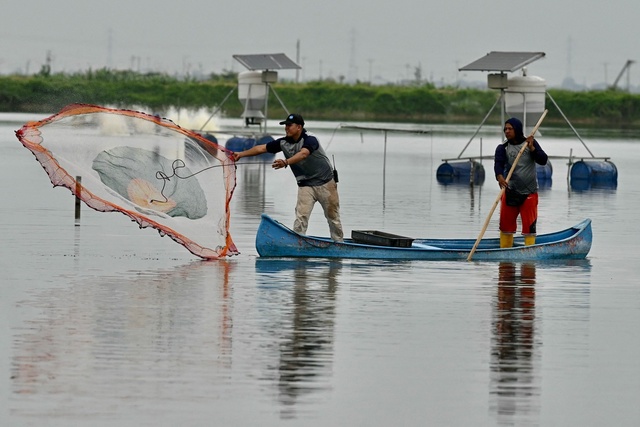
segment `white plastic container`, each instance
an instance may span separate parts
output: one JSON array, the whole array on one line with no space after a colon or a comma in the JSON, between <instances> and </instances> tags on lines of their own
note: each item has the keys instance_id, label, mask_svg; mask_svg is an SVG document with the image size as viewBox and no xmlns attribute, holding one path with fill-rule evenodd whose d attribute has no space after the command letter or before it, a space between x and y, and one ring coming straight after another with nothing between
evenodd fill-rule
<instances>
[{"instance_id":1,"label":"white plastic container","mask_svg":"<svg viewBox=\"0 0 640 427\"><path fill-rule=\"evenodd\" d=\"M268 93L268 85L263 80L262 75L262 71L245 71L238 74L238 98L244 106L244 111L241 117L248 121L254 123L258 123L265 119L264 111Z\"/></svg>"},{"instance_id":2,"label":"white plastic container","mask_svg":"<svg viewBox=\"0 0 640 427\"><path fill-rule=\"evenodd\" d=\"M508 86L505 90L505 111L509 117L517 117L522 121L525 129L525 135L527 135L529 130L533 128L545 109L546 87L546 82L542 77L524 75L524 76L508 77Z\"/></svg>"}]
</instances>

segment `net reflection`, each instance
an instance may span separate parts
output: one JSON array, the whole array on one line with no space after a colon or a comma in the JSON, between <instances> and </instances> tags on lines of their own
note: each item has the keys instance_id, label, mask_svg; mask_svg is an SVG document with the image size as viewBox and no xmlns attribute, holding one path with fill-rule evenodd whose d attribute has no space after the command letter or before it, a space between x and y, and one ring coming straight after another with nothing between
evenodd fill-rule
<instances>
[{"instance_id":1,"label":"net reflection","mask_svg":"<svg viewBox=\"0 0 640 427\"><path fill-rule=\"evenodd\" d=\"M535 374L536 360L540 358L539 344L535 339L535 298L536 268L535 264L526 263L518 264L505 262L499 264L497 290L494 307L492 334L491 357L490 408L497 416L499 421L509 422L517 413L519 419L533 417L538 413L540 390L539 378Z\"/></svg>"},{"instance_id":2,"label":"net reflection","mask_svg":"<svg viewBox=\"0 0 640 427\"><path fill-rule=\"evenodd\" d=\"M70 278L68 285L43 290L19 304L34 314L19 328L12 331L13 356L11 377L12 411L16 415L48 417L62 412L69 417L86 417L109 412L114 401L121 402L120 410L133 407L138 413L144 409L143 399L175 400L175 389L180 390L180 398L186 400L199 398L200 392L194 385L193 378L204 378L212 384L231 367L232 351L232 304L228 279L234 268L232 263L220 260L215 262L200 261L159 270L128 271L119 275L87 276L81 275Z\"/></svg>"},{"instance_id":3,"label":"net reflection","mask_svg":"<svg viewBox=\"0 0 640 427\"><path fill-rule=\"evenodd\" d=\"M287 298L279 302L287 307L278 320L272 320L278 324L269 328L278 346L278 364L269 368L277 384L279 401L282 406L281 417L287 419L296 418L299 410L295 408L310 398L313 393L329 387L332 368L336 303L336 295L342 263L338 261L317 262L304 260L263 260L257 259L256 266L258 274L258 285L262 288L274 293L274 285L281 288L285 285ZM286 286L289 282L293 287Z\"/></svg>"}]
</instances>

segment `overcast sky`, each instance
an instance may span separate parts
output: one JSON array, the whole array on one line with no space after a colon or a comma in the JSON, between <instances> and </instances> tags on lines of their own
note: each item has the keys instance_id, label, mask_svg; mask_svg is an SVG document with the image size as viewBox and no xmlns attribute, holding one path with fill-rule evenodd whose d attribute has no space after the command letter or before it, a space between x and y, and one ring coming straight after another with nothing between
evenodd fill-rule
<instances>
[{"instance_id":1,"label":"overcast sky","mask_svg":"<svg viewBox=\"0 0 640 427\"><path fill-rule=\"evenodd\" d=\"M531 64L527 73L545 78L549 87L558 87L567 76L586 86L613 82L628 59L640 60L640 2L636 0L544 0L532 1L510 0L397 0L385 2L366 0L298 0L294 1L222 0L50 0L2 0L0 8L3 17L0 29L0 74L39 71L50 52L52 72L108 68L175 73L218 73L224 70L243 71L244 67L232 58L233 54L284 53L304 66L298 75L301 80L334 77L378 83L414 79L416 67L421 69L424 80L454 84L458 79L486 81L486 72L459 73L458 69L493 51L518 51L545 52L546 57ZM629 69L630 85L640 86L640 66L640 62ZM280 71L281 78L296 78L294 71ZM626 72L618 85L627 87Z\"/></svg>"}]
</instances>

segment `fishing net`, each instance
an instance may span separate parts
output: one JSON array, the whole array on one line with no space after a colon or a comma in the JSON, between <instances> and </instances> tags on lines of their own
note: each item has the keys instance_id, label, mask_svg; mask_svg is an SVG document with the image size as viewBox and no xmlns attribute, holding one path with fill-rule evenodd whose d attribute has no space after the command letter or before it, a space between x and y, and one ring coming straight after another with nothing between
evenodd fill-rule
<instances>
[{"instance_id":1,"label":"fishing net","mask_svg":"<svg viewBox=\"0 0 640 427\"><path fill-rule=\"evenodd\" d=\"M16 136L24 146L32 152L48 174L53 185L66 187L89 207L102 212L118 211L128 216L143 228L151 227L186 247L191 253L206 259L214 259L239 253L229 234L230 202L236 183L234 162L223 148L194 132L181 128L169 120L140 112L81 104L71 104L53 116L37 122L29 122L16 132Z\"/></svg>"}]
</instances>

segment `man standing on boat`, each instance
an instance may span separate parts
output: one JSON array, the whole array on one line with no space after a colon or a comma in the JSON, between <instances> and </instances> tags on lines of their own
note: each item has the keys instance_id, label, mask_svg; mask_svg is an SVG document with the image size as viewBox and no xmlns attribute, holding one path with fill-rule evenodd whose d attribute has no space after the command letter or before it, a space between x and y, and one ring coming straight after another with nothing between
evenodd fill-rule
<instances>
[{"instance_id":1,"label":"man standing on boat","mask_svg":"<svg viewBox=\"0 0 640 427\"><path fill-rule=\"evenodd\" d=\"M505 122L504 131L506 141L496 148L494 162L494 172L500 188L506 189L501 199L500 220L500 246L504 248L513 246L514 235L517 228L517 218L520 214L525 245L531 245L535 244L538 198L538 186L536 164L544 165L548 162L548 157L539 144L532 136L524 137L522 122L516 118L511 118ZM505 178L523 146L523 144L527 144L515 167L512 175L508 184Z\"/></svg>"},{"instance_id":2,"label":"man standing on boat","mask_svg":"<svg viewBox=\"0 0 640 427\"><path fill-rule=\"evenodd\" d=\"M297 181L298 189L297 202L295 210L296 217L293 230L300 234L306 234L309 218L315 203L319 202L323 209L328 223L332 240L339 242L343 241L343 233L339 211L339 198L336 181L334 179L334 171L328 158L316 137L304 128L305 121L300 114L291 114L279 125L285 125L286 136L264 144L257 145L248 150L232 154L236 161L243 157L254 156L268 152L273 153L283 152L285 159L275 159L272 166L275 170L290 167Z\"/></svg>"}]
</instances>

